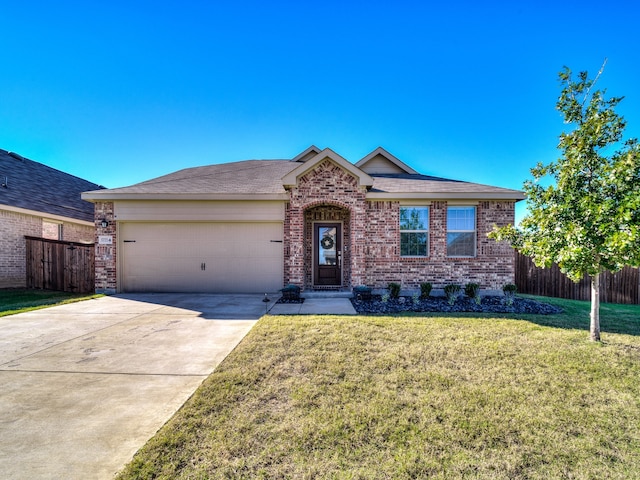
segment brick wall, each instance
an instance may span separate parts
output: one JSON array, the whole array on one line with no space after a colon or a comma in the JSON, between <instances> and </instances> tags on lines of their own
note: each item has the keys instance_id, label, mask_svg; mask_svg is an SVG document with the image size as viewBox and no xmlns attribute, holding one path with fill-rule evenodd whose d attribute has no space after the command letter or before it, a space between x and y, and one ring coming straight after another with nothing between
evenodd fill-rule
<instances>
[{"instance_id":1,"label":"brick wall","mask_svg":"<svg viewBox=\"0 0 640 480\"><path fill-rule=\"evenodd\" d=\"M103 293L112 294L116 292L117 284L116 255L117 251L117 236L116 223L114 219L114 206L113 202L95 202L95 209L95 289L96 293ZM112 236L112 244L108 245L100 245L98 236ZM100 224L105 218L110 224L104 229Z\"/></svg>"},{"instance_id":2,"label":"brick wall","mask_svg":"<svg viewBox=\"0 0 640 480\"><path fill-rule=\"evenodd\" d=\"M354 230L354 226L363 224L365 220L365 188L359 186L356 178L331 160L327 159L319 164L312 170L299 178L297 187L291 189L289 202L286 209L286 217L284 225L285 283L292 283L304 288L312 285L311 271L312 255L310 244L313 234L311 230L313 221L335 219L343 222L343 281L347 284L362 284L364 277L364 234Z\"/></svg>"},{"instance_id":3,"label":"brick wall","mask_svg":"<svg viewBox=\"0 0 640 480\"><path fill-rule=\"evenodd\" d=\"M429 206L430 214L429 256L425 258L408 258L400 257L399 202L368 202L367 216L368 220L363 226L367 233L367 271L365 284L378 288L385 288L389 282L397 282L402 284L404 288L418 288L421 282L430 282L436 287L441 287L449 283L464 284L470 282L478 283L483 289L500 289L505 283L514 283L514 250L505 242L495 242L487 237L494 224L503 225L514 222L514 202L500 201L489 201L479 202L476 206L477 222L477 255L473 258L447 258L446 253L446 227L447 201L437 201Z\"/></svg>"},{"instance_id":4,"label":"brick wall","mask_svg":"<svg viewBox=\"0 0 640 480\"><path fill-rule=\"evenodd\" d=\"M4 210L0 210L0 263L0 288L24 288L26 284L26 243L24 237L28 236L58 239L58 229L60 224L49 222L38 216ZM62 226L63 230L63 240L83 242L94 242L94 229L89 226L68 222L64 222Z\"/></svg>"},{"instance_id":5,"label":"brick wall","mask_svg":"<svg viewBox=\"0 0 640 480\"><path fill-rule=\"evenodd\" d=\"M51 222L47 221L43 221L42 226L42 232L41 237L43 238L55 240L60 240L60 233L61 227L59 223Z\"/></svg>"},{"instance_id":6,"label":"brick wall","mask_svg":"<svg viewBox=\"0 0 640 480\"><path fill-rule=\"evenodd\" d=\"M514 201L490 201L472 202L476 206L477 254L475 258L447 258L446 250L447 201L433 201L430 206L429 256L424 258L404 258L400 256L400 236L399 223L400 203L396 201L366 201L364 188L358 187L356 178L328 159L299 179L297 187L291 189L284 225L285 283L292 283L307 289L313 285L312 271L313 257L313 221L337 221L343 223L343 286L367 285L377 288L385 288L389 282L400 282L404 288L418 288L421 282L431 282L436 288L451 283L464 284L470 282L478 283L484 289L499 289L505 284L514 282L514 252L506 242L498 243L486 237L494 225L503 225L514 222Z\"/></svg>"}]
</instances>

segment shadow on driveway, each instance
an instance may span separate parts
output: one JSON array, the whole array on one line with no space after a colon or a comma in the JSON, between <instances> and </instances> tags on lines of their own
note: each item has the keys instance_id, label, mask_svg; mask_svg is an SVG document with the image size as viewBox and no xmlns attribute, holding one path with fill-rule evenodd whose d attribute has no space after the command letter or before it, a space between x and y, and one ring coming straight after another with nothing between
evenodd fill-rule
<instances>
[{"instance_id":1,"label":"shadow on driveway","mask_svg":"<svg viewBox=\"0 0 640 480\"><path fill-rule=\"evenodd\" d=\"M99 298L0 318L0 468L4 478L21 479L45 478L58 479L111 479L194 392L202 382L235 347L264 313L265 306L260 295L127 294Z\"/></svg>"}]
</instances>

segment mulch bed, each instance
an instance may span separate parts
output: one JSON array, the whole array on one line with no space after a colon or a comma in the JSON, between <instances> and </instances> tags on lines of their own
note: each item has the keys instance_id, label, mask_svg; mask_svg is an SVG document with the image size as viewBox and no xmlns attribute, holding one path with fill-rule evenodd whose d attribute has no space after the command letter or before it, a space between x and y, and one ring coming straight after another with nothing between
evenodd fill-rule
<instances>
[{"instance_id":1,"label":"mulch bed","mask_svg":"<svg viewBox=\"0 0 640 480\"><path fill-rule=\"evenodd\" d=\"M382 297L374 294L370 300L360 300L355 298L351 299L353 306L358 313L367 314L390 314L408 311L417 312L467 312L490 313L510 313L548 315L557 314L562 312L561 308L530 299L515 297L512 304L508 305L503 296L484 296L479 306L473 300L467 297L458 298L454 305L449 305L445 297L430 297L426 299L419 299L416 303L412 297L400 297L396 299L389 299L383 303Z\"/></svg>"}]
</instances>

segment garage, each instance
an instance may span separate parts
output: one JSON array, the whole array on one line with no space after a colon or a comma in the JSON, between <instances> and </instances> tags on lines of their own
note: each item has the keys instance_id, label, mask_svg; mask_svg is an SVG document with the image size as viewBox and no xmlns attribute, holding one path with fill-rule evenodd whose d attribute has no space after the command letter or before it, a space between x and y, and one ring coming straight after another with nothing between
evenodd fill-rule
<instances>
[{"instance_id":1,"label":"garage","mask_svg":"<svg viewBox=\"0 0 640 480\"><path fill-rule=\"evenodd\" d=\"M181 292L256 293L275 292L283 286L283 223L278 222L118 222L118 244L120 291L129 292Z\"/></svg>"}]
</instances>

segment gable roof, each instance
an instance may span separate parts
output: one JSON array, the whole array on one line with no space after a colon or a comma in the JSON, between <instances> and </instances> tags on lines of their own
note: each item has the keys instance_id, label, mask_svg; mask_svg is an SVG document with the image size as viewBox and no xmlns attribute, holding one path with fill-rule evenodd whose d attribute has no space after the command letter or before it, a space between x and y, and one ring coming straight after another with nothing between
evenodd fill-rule
<instances>
[{"instance_id":1,"label":"gable roof","mask_svg":"<svg viewBox=\"0 0 640 480\"><path fill-rule=\"evenodd\" d=\"M296 156L290 161L295 162L304 162L313 157L321 152L321 149L320 149L314 145L311 145L311 146Z\"/></svg>"},{"instance_id":2,"label":"gable roof","mask_svg":"<svg viewBox=\"0 0 640 480\"><path fill-rule=\"evenodd\" d=\"M406 173L411 174L417 174L419 173L407 165L381 147L379 147L356 163L355 166L370 174Z\"/></svg>"},{"instance_id":3,"label":"gable roof","mask_svg":"<svg viewBox=\"0 0 640 480\"><path fill-rule=\"evenodd\" d=\"M104 189L99 185L23 157L15 153L0 149L0 205L18 208L55 216L59 216L83 221L94 222L94 205L81 199L81 192L88 190Z\"/></svg>"},{"instance_id":4,"label":"gable roof","mask_svg":"<svg viewBox=\"0 0 640 480\"><path fill-rule=\"evenodd\" d=\"M127 187L85 192L81 196L89 201L134 199L145 200L276 200L285 201L289 199L286 188L296 185L297 179L327 159L335 163L356 177L361 185L367 187L367 199L409 200L414 199L428 200L433 199L462 200L471 199L520 200L525 197L521 191L419 174L380 147L354 165L332 150L327 148L317 153L317 147L312 146L291 160L250 160L204 166L185 169ZM365 168L375 162L389 162L392 171L402 170L402 173L368 173L356 165L360 164Z\"/></svg>"},{"instance_id":5,"label":"gable roof","mask_svg":"<svg viewBox=\"0 0 640 480\"><path fill-rule=\"evenodd\" d=\"M295 186L299 177L312 170L320 163L328 159L332 161L354 176L358 181L358 185L369 187L373 185L373 179L367 174L352 164L329 148L325 149L293 170L288 173L282 178L282 182L285 188Z\"/></svg>"}]
</instances>

